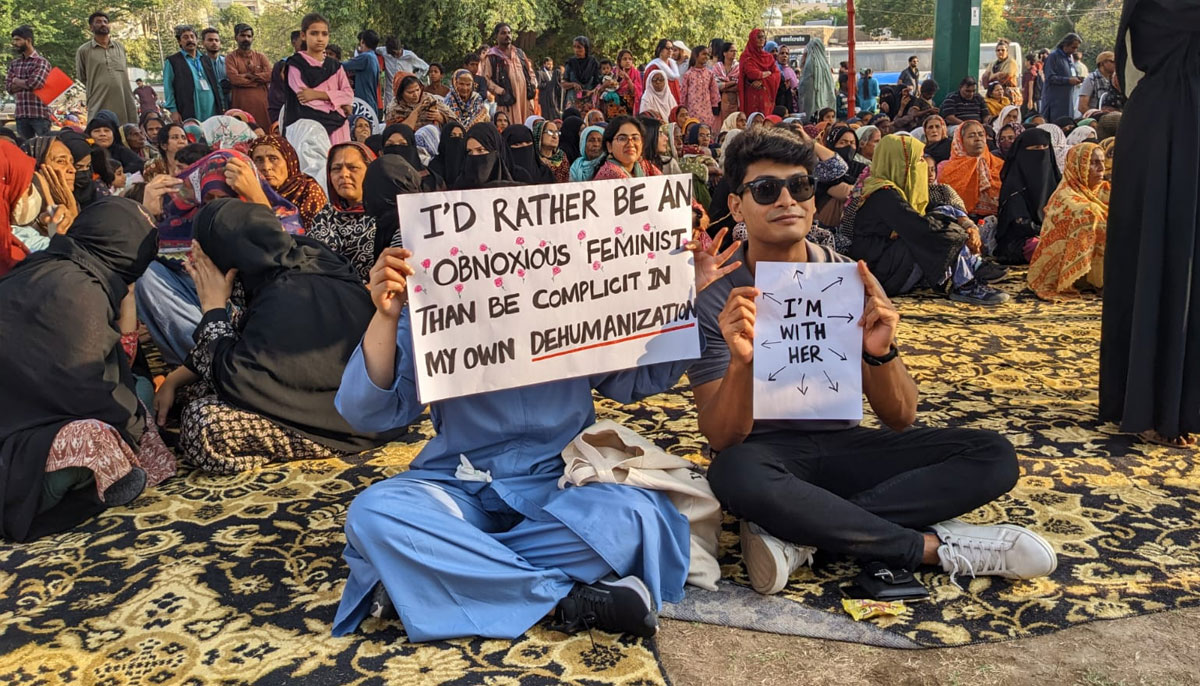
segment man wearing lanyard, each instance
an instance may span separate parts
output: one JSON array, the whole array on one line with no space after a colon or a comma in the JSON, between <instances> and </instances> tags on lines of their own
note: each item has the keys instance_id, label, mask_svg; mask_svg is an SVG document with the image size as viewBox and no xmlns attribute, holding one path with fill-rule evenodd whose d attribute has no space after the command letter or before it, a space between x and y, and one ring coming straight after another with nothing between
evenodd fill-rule
<instances>
[{"instance_id":1,"label":"man wearing lanyard","mask_svg":"<svg viewBox=\"0 0 1200 686\"><path fill-rule=\"evenodd\" d=\"M215 114L216 99L215 95L219 82L211 64L204 64L197 52L198 42L194 29L190 26L177 26L174 31L181 51L166 59L163 70L163 86L167 109L171 114L173 120L180 123L188 119L203 121Z\"/></svg>"}]
</instances>

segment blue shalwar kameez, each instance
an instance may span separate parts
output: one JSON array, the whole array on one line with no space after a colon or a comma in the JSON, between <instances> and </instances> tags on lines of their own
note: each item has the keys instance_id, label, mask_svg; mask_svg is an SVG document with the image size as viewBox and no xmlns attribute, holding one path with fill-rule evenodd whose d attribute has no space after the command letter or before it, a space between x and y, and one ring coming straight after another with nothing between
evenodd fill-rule
<instances>
[{"instance_id":1,"label":"blue shalwar kameez","mask_svg":"<svg viewBox=\"0 0 1200 686\"><path fill-rule=\"evenodd\" d=\"M334 622L333 635L350 634L366 616L374 584L382 582L413 642L468 636L516 638L551 612L577 582L591 583L611 574L637 576L646 583L656 604L681 601L689 564L689 525L664 493L615 484L597 484L560 490L556 484L563 472L562 449L595 419L592 390L624 404L671 388L691 362L681 361L439 401L429 406L436 434L404 473L370 486L351 503L346 522L347 545L344 554L351 571ZM379 388L368 379L361 343L347 365L335 403L339 411L357 430L378 431L415 423L424 409L417 397L409 311L406 307L398 325L395 381L390 389Z\"/></svg>"}]
</instances>

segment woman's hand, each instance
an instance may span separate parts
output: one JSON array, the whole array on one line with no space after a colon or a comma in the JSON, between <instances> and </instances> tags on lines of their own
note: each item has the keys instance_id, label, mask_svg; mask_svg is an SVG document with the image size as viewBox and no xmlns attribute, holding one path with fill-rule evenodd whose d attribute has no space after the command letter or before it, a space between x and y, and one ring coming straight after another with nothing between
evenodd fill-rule
<instances>
[{"instance_id":1,"label":"woman's hand","mask_svg":"<svg viewBox=\"0 0 1200 686\"><path fill-rule=\"evenodd\" d=\"M126 296L121 301L118 319L118 325L122 334L137 332L137 319L135 295L135 282L129 285Z\"/></svg>"},{"instance_id":2,"label":"woman's hand","mask_svg":"<svg viewBox=\"0 0 1200 686\"><path fill-rule=\"evenodd\" d=\"M967 239L966 246L971 254L976 255L981 254L982 246L982 241L980 233L977 227L973 225L967 228Z\"/></svg>"},{"instance_id":3,"label":"woman's hand","mask_svg":"<svg viewBox=\"0 0 1200 686\"><path fill-rule=\"evenodd\" d=\"M168 375L154 395L153 406L156 422L160 426L164 426L167 421L169 413L174 403L177 389L177 385L172 379L172 375Z\"/></svg>"},{"instance_id":4,"label":"woman's hand","mask_svg":"<svg viewBox=\"0 0 1200 686\"><path fill-rule=\"evenodd\" d=\"M763 89L764 87L762 80L756 80L752 81L750 85L754 88L759 89Z\"/></svg>"},{"instance_id":5,"label":"woman's hand","mask_svg":"<svg viewBox=\"0 0 1200 686\"><path fill-rule=\"evenodd\" d=\"M390 247L384 250L370 271L369 288L372 300L380 314L390 320L395 321L400 317L403 307L407 302L407 278L416 272L407 261L413 254L409 249Z\"/></svg>"},{"instance_id":6,"label":"woman's hand","mask_svg":"<svg viewBox=\"0 0 1200 686\"><path fill-rule=\"evenodd\" d=\"M300 103L305 104L312 102L324 100L328 101L330 99L328 95L322 91L310 88L304 88L297 93L297 97Z\"/></svg>"},{"instance_id":7,"label":"woman's hand","mask_svg":"<svg viewBox=\"0 0 1200 686\"><path fill-rule=\"evenodd\" d=\"M726 264L741 246L741 241L734 241L729 248L722 252L718 252L728 229L724 227L713 240L710 246L706 249L696 240L691 241L684 246L693 252L697 295L713 283L741 266L741 261Z\"/></svg>"},{"instance_id":8,"label":"woman's hand","mask_svg":"<svg viewBox=\"0 0 1200 686\"><path fill-rule=\"evenodd\" d=\"M157 217L163 215L163 198L183 185L183 180L166 174L159 174L148 182L143 195L143 205L151 215Z\"/></svg>"},{"instance_id":9,"label":"woman's hand","mask_svg":"<svg viewBox=\"0 0 1200 686\"><path fill-rule=\"evenodd\" d=\"M45 235L62 234L66 233L79 213L78 204L61 171L45 165L41 170L34 173L34 180L43 198L45 206L37 221L43 227ZM55 206L53 212L49 211L51 205Z\"/></svg>"},{"instance_id":10,"label":"woman's hand","mask_svg":"<svg viewBox=\"0 0 1200 686\"><path fill-rule=\"evenodd\" d=\"M225 166L225 179L227 184L247 202L271 206L262 190L260 181L255 170L247 163L238 157L230 157Z\"/></svg>"},{"instance_id":11,"label":"woman's hand","mask_svg":"<svg viewBox=\"0 0 1200 686\"><path fill-rule=\"evenodd\" d=\"M886 294L882 286L869 270L865 262L861 260L858 263L858 270L864 284L866 298L860 324L863 329L863 349L866 353L875 357L881 357L887 354L893 344L900 319L899 313Z\"/></svg>"},{"instance_id":12,"label":"woman's hand","mask_svg":"<svg viewBox=\"0 0 1200 686\"><path fill-rule=\"evenodd\" d=\"M155 394L153 404L156 421L159 426L164 426L179 389L198 381L200 377L185 366L180 366L167 375Z\"/></svg>"},{"instance_id":13,"label":"woman's hand","mask_svg":"<svg viewBox=\"0 0 1200 686\"><path fill-rule=\"evenodd\" d=\"M191 246L191 257L185 264L185 269L195 282L202 311L206 313L214 309L224 309L231 295L233 282L236 275L236 269L231 269L224 275L206 255L197 241L193 240Z\"/></svg>"}]
</instances>

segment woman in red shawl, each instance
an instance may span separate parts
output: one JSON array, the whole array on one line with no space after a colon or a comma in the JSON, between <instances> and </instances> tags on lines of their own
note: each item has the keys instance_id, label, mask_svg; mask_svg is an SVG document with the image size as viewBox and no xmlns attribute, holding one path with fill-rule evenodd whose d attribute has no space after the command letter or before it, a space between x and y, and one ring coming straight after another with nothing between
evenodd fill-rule
<instances>
[{"instance_id":1,"label":"woman in red shawl","mask_svg":"<svg viewBox=\"0 0 1200 686\"><path fill-rule=\"evenodd\" d=\"M0 236L0 275L4 275L30 253L21 240L12 234L13 209L32 186L35 164L34 159L25 154L14 144L6 140L0 140L0 196Z\"/></svg>"},{"instance_id":2,"label":"woman in red shawl","mask_svg":"<svg viewBox=\"0 0 1200 686\"><path fill-rule=\"evenodd\" d=\"M781 75L775 57L763 49L766 43L765 32L761 29L754 29L750 34L746 47L739 60L740 77L739 84L739 93L742 112L748 115L757 112L768 114L773 111L776 96L781 80Z\"/></svg>"}]
</instances>

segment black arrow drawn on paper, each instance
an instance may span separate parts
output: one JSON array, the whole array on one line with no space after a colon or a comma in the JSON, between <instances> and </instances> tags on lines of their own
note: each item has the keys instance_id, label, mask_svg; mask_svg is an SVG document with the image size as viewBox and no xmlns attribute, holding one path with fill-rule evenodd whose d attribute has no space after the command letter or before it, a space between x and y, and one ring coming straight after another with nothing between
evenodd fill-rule
<instances>
[{"instance_id":1,"label":"black arrow drawn on paper","mask_svg":"<svg viewBox=\"0 0 1200 686\"><path fill-rule=\"evenodd\" d=\"M761 344L761 348L762 347L769 350L773 345L781 343L783 341L768 341L764 340Z\"/></svg>"},{"instance_id":2,"label":"black arrow drawn on paper","mask_svg":"<svg viewBox=\"0 0 1200 686\"><path fill-rule=\"evenodd\" d=\"M793 276L796 281L799 288L802 289L802 282L799 277L803 276L803 272L799 270L795 270Z\"/></svg>"},{"instance_id":3,"label":"black arrow drawn on paper","mask_svg":"<svg viewBox=\"0 0 1200 686\"><path fill-rule=\"evenodd\" d=\"M824 292L836 285L841 285L845 279L843 277L839 277L833 282L832 282L821 290Z\"/></svg>"},{"instance_id":4,"label":"black arrow drawn on paper","mask_svg":"<svg viewBox=\"0 0 1200 686\"><path fill-rule=\"evenodd\" d=\"M773 293L769 292L762 292L763 297L767 298L771 300L777 304L782 304L781 302L773 297Z\"/></svg>"},{"instance_id":5,"label":"black arrow drawn on paper","mask_svg":"<svg viewBox=\"0 0 1200 686\"><path fill-rule=\"evenodd\" d=\"M830 315L826 318L831 318L846 319L847 323L852 322L854 318L852 314L848 313L847 315Z\"/></svg>"},{"instance_id":6,"label":"black arrow drawn on paper","mask_svg":"<svg viewBox=\"0 0 1200 686\"><path fill-rule=\"evenodd\" d=\"M805 383L806 375L802 375L801 386L797 386L797 390L801 392L802 395L806 395L808 388Z\"/></svg>"},{"instance_id":7,"label":"black arrow drawn on paper","mask_svg":"<svg viewBox=\"0 0 1200 686\"><path fill-rule=\"evenodd\" d=\"M838 384L831 379L826 371L822 370L825 376L830 385L828 387L835 392L838 392Z\"/></svg>"},{"instance_id":8,"label":"black arrow drawn on paper","mask_svg":"<svg viewBox=\"0 0 1200 686\"><path fill-rule=\"evenodd\" d=\"M829 347L829 351L836 355L836 356L840 358L841 361L846 361L847 357L839 352L830 348Z\"/></svg>"},{"instance_id":9,"label":"black arrow drawn on paper","mask_svg":"<svg viewBox=\"0 0 1200 686\"><path fill-rule=\"evenodd\" d=\"M786 368L786 366L768 375L768 381L776 381L776 376Z\"/></svg>"}]
</instances>

